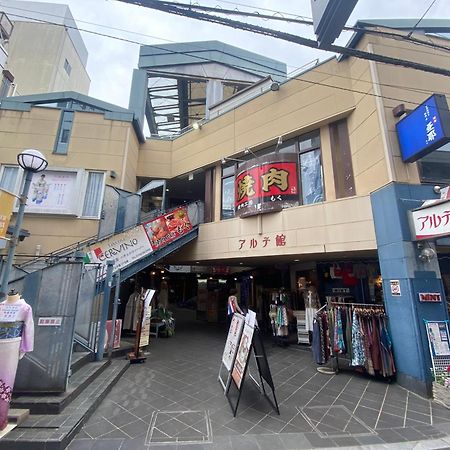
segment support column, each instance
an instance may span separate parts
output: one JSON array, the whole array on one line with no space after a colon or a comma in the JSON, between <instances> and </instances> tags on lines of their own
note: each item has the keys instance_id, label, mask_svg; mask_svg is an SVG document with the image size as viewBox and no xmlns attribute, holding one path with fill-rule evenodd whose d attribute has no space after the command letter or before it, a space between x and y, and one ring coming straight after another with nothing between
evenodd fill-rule
<instances>
[{"instance_id":1,"label":"support column","mask_svg":"<svg viewBox=\"0 0 450 450\"><path fill-rule=\"evenodd\" d=\"M444 320L448 319L445 297L438 260L434 258L429 262L424 262L419 259L416 243L412 241L408 219L408 210L418 208L425 200L438 199L431 186L392 183L371 194L371 199L383 286L384 299L388 317L399 384L424 396L430 396L432 378L430 357L424 320ZM418 292L439 292L443 300L439 303L419 303ZM391 280L398 280L401 294L396 296L391 289Z\"/></svg>"}]
</instances>

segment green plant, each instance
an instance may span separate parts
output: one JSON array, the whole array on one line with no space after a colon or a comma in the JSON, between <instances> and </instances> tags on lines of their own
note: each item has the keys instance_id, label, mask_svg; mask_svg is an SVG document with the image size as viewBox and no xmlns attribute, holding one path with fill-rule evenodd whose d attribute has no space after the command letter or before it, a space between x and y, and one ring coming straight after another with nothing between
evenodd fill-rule
<instances>
[{"instance_id":1,"label":"green plant","mask_svg":"<svg viewBox=\"0 0 450 450\"><path fill-rule=\"evenodd\" d=\"M173 336L173 335L175 331L175 321L173 318L173 313L165 308L161 307L160 307L156 309L154 313L154 317L159 319L159 320L165 324L164 330L161 330L161 334L162 334L168 337Z\"/></svg>"}]
</instances>

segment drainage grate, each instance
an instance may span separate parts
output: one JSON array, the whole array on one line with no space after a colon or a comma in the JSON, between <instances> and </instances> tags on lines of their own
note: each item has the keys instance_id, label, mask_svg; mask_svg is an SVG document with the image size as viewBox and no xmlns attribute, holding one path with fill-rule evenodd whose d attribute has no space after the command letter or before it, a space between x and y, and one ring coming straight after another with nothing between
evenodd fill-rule
<instances>
[{"instance_id":1,"label":"drainage grate","mask_svg":"<svg viewBox=\"0 0 450 450\"><path fill-rule=\"evenodd\" d=\"M208 411L159 411L153 413L146 439L146 445L159 444L189 444L212 443L212 438L211 425Z\"/></svg>"},{"instance_id":2,"label":"drainage grate","mask_svg":"<svg viewBox=\"0 0 450 450\"><path fill-rule=\"evenodd\" d=\"M320 406L297 408L300 413L316 432L323 438L327 438L351 436L355 436L376 435L377 433L360 419L352 414L345 406L338 405L334 406Z\"/></svg>"}]
</instances>

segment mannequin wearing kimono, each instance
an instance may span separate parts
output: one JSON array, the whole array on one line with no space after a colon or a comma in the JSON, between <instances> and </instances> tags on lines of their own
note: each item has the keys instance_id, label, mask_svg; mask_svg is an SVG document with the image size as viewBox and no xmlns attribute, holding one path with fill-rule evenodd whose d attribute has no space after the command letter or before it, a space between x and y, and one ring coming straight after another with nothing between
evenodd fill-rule
<instances>
[{"instance_id":1,"label":"mannequin wearing kimono","mask_svg":"<svg viewBox=\"0 0 450 450\"><path fill-rule=\"evenodd\" d=\"M6 300L0 303L0 408L0 430L2 430L8 425L8 414L18 363L24 354L33 350L34 342L34 327L32 309L19 294L12 290L8 295Z\"/></svg>"}]
</instances>

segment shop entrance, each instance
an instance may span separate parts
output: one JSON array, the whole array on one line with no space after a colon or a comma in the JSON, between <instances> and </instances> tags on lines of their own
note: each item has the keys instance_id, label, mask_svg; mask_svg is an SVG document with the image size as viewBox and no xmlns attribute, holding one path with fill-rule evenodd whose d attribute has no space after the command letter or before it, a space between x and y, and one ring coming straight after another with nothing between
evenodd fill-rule
<instances>
[{"instance_id":1,"label":"shop entrance","mask_svg":"<svg viewBox=\"0 0 450 450\"><path fill-rule=\"evenodd\" d=\"M123 336L133 336L132 317L136 295L140 288L154 289L156 293L152 306L152 324L162 321L170 317L174 318L175 334L177 323L194 323L198 326L207 325L211 329L226 331L228 314L228 299L231 293L235 293L240 308L245 311L250 309L256 312L259 327L266 337L272 338L274 343L282 346L293 345L311 346L313 338L313 322L317 311L329 304L383 304L382 282L377 260L365 261L322 261L293 264L252 267L221 266L155 265L147 268L121 284L120 293L121 303L117 317L122 320ZM152 329L160 338L168 334L162 325L156 332L153 324Z\"/></svg>"}]
</instances>

